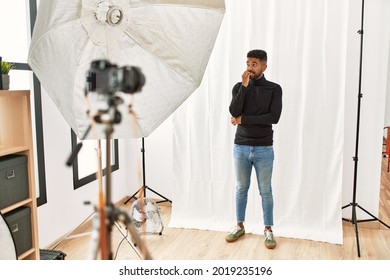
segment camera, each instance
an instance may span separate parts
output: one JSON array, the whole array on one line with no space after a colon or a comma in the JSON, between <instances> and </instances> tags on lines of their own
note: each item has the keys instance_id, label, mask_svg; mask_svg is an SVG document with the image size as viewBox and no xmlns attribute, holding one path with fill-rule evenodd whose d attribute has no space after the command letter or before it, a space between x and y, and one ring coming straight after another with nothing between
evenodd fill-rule
<instances>
[{"instance_id":1,"label":"camera","mask_svg":"<svg viewBox=\"0 0 390 280\"><path fill-rule=\"evenodd\" d=\"M145 83L145 77L141 71L139 67L129 66L117 67L117 65L113 64L106 60L96 60L91 63L91 67L88 71L87 78L87 91L97 92L102 93L108 94L112 94L119 91L129 94L133 94L140 91Z\"/></svg>"}]
</instances>

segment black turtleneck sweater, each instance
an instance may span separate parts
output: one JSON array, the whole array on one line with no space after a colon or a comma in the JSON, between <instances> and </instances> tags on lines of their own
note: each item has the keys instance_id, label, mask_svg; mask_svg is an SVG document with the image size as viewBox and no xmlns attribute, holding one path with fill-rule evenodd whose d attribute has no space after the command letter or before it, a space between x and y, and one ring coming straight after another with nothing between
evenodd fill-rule
<instances>
[{"instance_id":1,"label":"black turtleneck sweater","mask_svg":"<svg viewBox=\"0 0 390 280\"><path fill-rule=\"evenodd\" d=\"M249 83L248 87L244 87L241 82L237 83L233 88L232 93L232 100L229 109L230 112L233 117L237 117L241 116L241 124L237 126L236 134L234 143L239 145L262 146L269 146L273 145L273 135L272 124L278 123L282 109L282 88L276 83L266 80L263 74L262 77L256 80L251 79Z\"/></svg>"}]
</instances>

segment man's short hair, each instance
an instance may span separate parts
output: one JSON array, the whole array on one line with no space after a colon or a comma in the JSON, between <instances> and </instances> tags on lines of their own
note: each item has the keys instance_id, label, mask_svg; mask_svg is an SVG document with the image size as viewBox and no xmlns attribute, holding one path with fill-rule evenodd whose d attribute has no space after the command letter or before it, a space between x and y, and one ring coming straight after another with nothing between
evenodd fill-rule
<instances>
[{"instance_id":1,"label":"man's short hair","mask_svg":"<svg viewBox=\"0 0 390 280\"><path fill-rule=\"evenodd\" d=\"M247 57L248 58L256 58L260 60L261 61L267 62L267 55L266 51L257 49L253 50L252 50L248 52Z\"/></svg>"}]
</instances>

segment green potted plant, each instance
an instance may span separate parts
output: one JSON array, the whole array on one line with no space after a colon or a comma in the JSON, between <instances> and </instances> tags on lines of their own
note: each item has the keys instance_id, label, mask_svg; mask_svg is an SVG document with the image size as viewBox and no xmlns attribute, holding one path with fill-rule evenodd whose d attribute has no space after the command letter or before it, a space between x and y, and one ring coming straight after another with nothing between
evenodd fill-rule
<instances>
[{"instance_id":1,"label":"green potted plant","mask_svg":"<svg viewBox=\"0 0 390 280\"><path fill-rule=\"evenodd\" d=\"M9 72L14 66L14 64L9 62L3 61L1 61L1 66L2 82L4 91L9 89L10 79Z\"/></svg>"}]
</instances>

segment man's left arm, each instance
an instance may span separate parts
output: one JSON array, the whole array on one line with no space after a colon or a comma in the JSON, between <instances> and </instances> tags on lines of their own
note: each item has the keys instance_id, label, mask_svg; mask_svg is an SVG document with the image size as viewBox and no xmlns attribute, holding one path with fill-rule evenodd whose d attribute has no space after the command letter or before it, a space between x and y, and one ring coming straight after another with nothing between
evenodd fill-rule
<instances>
[{"instance_id":1,"label":"man's left arm","mask_svg":"<svg viewBox=\"0 0 390 280\"><path fill-rule=\"evenodd\" d=\"M282 107L282 90L280 86L277 86L273 94L272 100L270 105L270 109L269 113L264 114L260 115L245 115L241 116L241 121L240 119L241 124L274 124L278 123L279 120L281 115Z\"/></svg>"}]
</instances>

